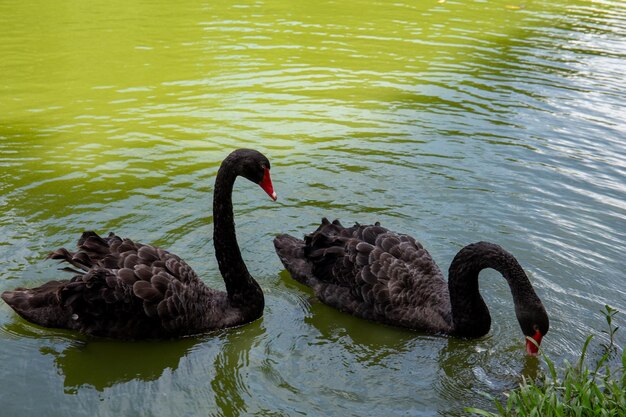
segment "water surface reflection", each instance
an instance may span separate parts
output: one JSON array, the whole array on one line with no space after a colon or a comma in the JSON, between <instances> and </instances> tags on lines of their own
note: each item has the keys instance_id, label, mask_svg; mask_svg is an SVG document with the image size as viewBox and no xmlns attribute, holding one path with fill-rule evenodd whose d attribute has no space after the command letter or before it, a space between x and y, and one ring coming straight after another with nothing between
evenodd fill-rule
<instances>
[{"instance_id":1,"label":"water surface reflection","mask_svg":"<svg viewBox=\"0 0 626 417\"><path fill-rule=\"evenodd\" d=\"M309 300L310 291L290 283L272 249L271 238L278 232L300 235L316 227L322 216L382 225L420 239L444 272L460 247L481 239L499 243L519 259L545 304L553 325L543 344L553 359L574 361L587 334L605 326L599 311L606 302L626 312L623 278L626 235L626 161L623 70L626 11L621 1L558 0L511 4L509 0L436 2L293 2L281 0L200 3L183 1L177 5L151 0L129 6L118 1L68 7L39 0L0 2L0 168L0 290L58 279L54 266L40 261L52 247L71 246L83 230L112 231L179 252L213 288L223 285L213 259L211 201L212 185L219 162L233 147L255 147L270 156L279 205L261 199L242 182L234 196L239 243L248 266L267 294L263 320L227 332L163 345L163 353L149 345L87 340L73 334L31 327L17 319L6 305L0 304L0 379L11 382L0 393L4 413L16 417L42 415L54 404L60 416L175 415L451 415L468 406L490 406L478 392L496 394L515 385L521 375L533 375L535 364L526 357L505 281L487 272L479 284L494 319L490 335L470 342L369 324ZM100 364L119 356L119 369Z\"/></svg>"}]
</instances>

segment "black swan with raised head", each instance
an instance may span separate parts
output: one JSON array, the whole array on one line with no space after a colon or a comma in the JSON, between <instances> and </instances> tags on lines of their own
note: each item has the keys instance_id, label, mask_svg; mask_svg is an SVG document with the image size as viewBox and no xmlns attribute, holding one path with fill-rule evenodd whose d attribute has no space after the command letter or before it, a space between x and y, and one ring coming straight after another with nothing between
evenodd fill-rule
<instances>
[{"instance_id":1,"label":"black swan with raised head","mask_svg":"<svg viewBox=\"0 0 626 417\"><path fill-rule=\"evenodd\" d=\"M294 279L312 288L321 301L340 310L368 320L420 330L471 338L485 335L490 329L491 319L488 309L479 292L478 276L481 269L492 268L503 274L511 289L516 315L522 331L539 345L549 328L549 319L543 306L522 268L512 255L496 244L485 242L473 243L460 250L450 265L448 285L440 270L424 247L410 236L389 231L379 224L364 226L357 224L346 229L336 220L332 223L323 218L318 229L301 240L285 234L276 237L274 243L278 256ZM528 354L536 354L538 349L530 339L526 344Z\"/></svg>"},{"instance_id":2,"label":"black swan with raised head","mask_svg":"<svg viewBox=\"0 0 626 417\"><path fill-rule=\"evenodd\" d=\"M77 252L70 252L64 248L52 252L48 258L63 260L74 267L64 268L76 274L71 280L51 281L32 289L20 288L2 293L2 298L21 316L27 320L46 327L67 328L93 335L125 339L172 338L248 323L260 317L264 308L264 298L261 288L249 273L240 253L235 233L232 202L232 189L238 175L260 185L272 199L277 200L270 177L270 163L264 155L255 150L240 149L232 152L222 163L217 174L214 193L214 245L220 271L225 282L226 292L208 288L186 262L170 252L111 234L104 239L93 232L85 232L79 240Z\"/></svg>"}]
</instances>

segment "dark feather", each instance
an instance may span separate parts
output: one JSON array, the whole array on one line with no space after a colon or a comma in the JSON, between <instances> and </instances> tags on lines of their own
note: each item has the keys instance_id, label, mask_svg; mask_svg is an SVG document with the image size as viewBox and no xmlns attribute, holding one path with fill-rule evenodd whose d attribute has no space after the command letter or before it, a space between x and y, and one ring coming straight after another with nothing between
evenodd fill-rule
<instances>
[{"instance_id":1,"label":"dark feather","mask_svg":"<svg viewBox=\"0 0 626 417\"><path fill-rule=\"evenodd\" d=\"M163 294L151 285L151 283L146 281L136 281L133 285L133 291L135 295L142 299L146 301L153 302L157 302L163 298Z\"/></svg>"}]
</instances>

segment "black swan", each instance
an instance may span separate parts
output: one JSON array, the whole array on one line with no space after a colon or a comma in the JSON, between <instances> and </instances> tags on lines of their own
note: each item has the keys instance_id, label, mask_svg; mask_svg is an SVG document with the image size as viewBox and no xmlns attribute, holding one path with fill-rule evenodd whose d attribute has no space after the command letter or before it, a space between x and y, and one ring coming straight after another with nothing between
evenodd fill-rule
<instances>
[{"instance_id":1,"label":"black swan","mask_svg":"<svg viewBox=\"0 0 626 417\"><path fill-rule=\"evenodd\" d=\"M175 255L159 248L123 239L112 233L104 239L93 232L84 232L78 242L78 251L74 253L62 248L51 253L48 258L59 259L73 265L65 269L76 274L71 280L51 281L32 289L20 288L2 293L2 298L22 317L41 326L72 329L92 335L124 339L173 338L247 323L261 317L264 307L264 298L261 288L249 273L243 260L236 240L232 201L232 192L235 179L240 175L257 184L275 201L276 197L270 177L270 163L264 155L255 150L241 149L234 151L224 159L218 171L215 183L213 212L214 220L214 245L220 271L225 282L226 292L208 288L187 263Z\"/></svg>"},{"instance_id":2,"label":"black swan","mask_svg":"<svg viewBox=\"0 0 626 417\"><path fill-rule=\"evenodd\" d=\"M340 310L368 320L420 330L469 338L484 336L489 330L491 323L489 311L479 292L478 276L481 269L492 268L500 272L507 281L512 292L516 315L522 331L539 345L549 328L549 320L543 305L520 265L512 255L496 244L485 242L473 243L460 250L451 263L447 286L441 271L423 246L410 236L389 231L379 224L363 226L358 224L345 229L337 220L331 223L323 218L318 229L301 240L286 234L278 235L274 240L276 251L283 264L294 279L312 288L321 301ZM539 349L531 340L527 340L526 346L528 354L535 355Z\"/></svg>"}]
</instances>

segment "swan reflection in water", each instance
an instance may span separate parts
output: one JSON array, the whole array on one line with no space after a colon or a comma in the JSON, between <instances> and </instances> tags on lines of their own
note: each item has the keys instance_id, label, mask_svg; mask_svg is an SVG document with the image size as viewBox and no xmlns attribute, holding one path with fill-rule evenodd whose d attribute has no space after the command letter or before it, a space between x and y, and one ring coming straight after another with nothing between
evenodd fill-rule
<instances>
[{"instance_id":1,"label":"swan reflection in water","mask_svg":"<svg viewBox=\"0 0 626 417\"><path fill-rule=\"evenodd\" d=\"M176 371L182 360L200 340L193 338L188 338L179 340L150 342L146 341L128 342L122 342L114 340L101 340L79 341L71 343L67 348L59 352L47 346L41 349L42 354L50 354L54 356L54 363L64 378L65 393L74 394L82 387L92 387L98 391L102 391L115 385L135 380L147 382L157 380L167 371L172 372Z\"/></svg>"},{"instance_id":2,"label":"swan reflection in water","mask_svg":"<svg viewBox=\"0 0 626 417\"><path fill-rule=\"evenodd\" d=\"M48 340L53 342L39 348L41 354L53 356L55 365L64 379L63 383L65 394L76 394L80 388L92 388L101 392L116 385L134 380L143 381L154 381L161 377L166 370L174 371L179 367L181 360L197 345L202 342L201 338L187 338L163 341L120 341L112 339L103 339L80 335L70 331L37 327L19 318L3 326L3 330L10 334L35 340L39 342Z\"/></svg>"},{"instance_id":3,"label":"swan reflection in water","mask_svg":"<svg viewBox=\"0 0 626 417\"><path fill-rule=\"evenodd\" d=\"M81 390L94 390L101 392L136 381L147 383L168 379L168 375L178 374L171 386L171 394L189 389L189 381L202 381L193 385L193 389L205 392L207 401L214 395L214 406L221 411L221 415L238 415L246 412L249 407L247 399L252 397L243 369L250 365L249 352L266 331L260 319L244 327L219 330L202 336L171 340L147 341L123 341L82 336L70 331L36 327L19 318L4 325L2 330L17 337L36 340L39 345L43 341L52 341L39 349L42 354L52 356L59 375L63 377L64 393L76 396ZM158 405L150 403L146 407ZM183 381L180 386L176 381ZM143 397L135 400L141 402Z\"/></svg>"}]
</instances>

